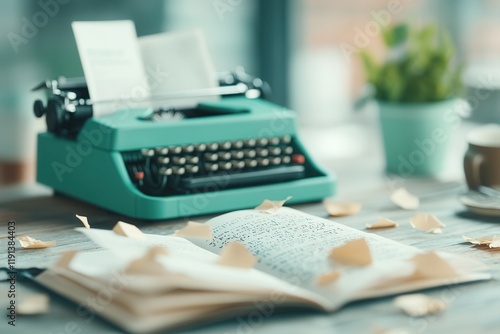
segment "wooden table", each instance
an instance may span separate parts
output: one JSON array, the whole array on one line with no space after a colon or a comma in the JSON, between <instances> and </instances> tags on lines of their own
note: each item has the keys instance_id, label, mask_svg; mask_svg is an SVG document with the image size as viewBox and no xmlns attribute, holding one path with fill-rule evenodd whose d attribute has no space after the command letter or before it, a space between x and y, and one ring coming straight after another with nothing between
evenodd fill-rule
<instances>
[{"instance_id":1,"label":"wooden table","mask_svg":"<svg viewBox=\"0 0 500 334\"><path fill-rule=\"evenodd\" d=\"M436 249L469 256L491 266L494 279L490 281L442 287L428 290L428 294L449 303L449 308L442 314L420 318L410 318L394 308L391 297L353 303L332 314L299 311L273 314L257 325L250 327L237 319L215 324L207 327L190 329L181 333L372 333L375 326L403 329L410 333L500 333L500 251L475 247L463 241L462 235L477 236L500 233L500 219L479 217L468 213L456 198L464 189L463 181L459 179L451 182L440 182L432 180L409 180L391 178L383 175L381 161L365 164L349 160L325 162L339 173L339 199L363 203L363 210L357 215L334 220L359 229L364 229L366 223L373 222L381 215L401 223L399 228L370 232L424 249ZM77 248L86 251L95 250L99 247L72 229L81 226L74 214L87 215L92 227L109 229L120 219L136 224L146 233L169 234L183 224L184 220L149 222L132 220L68 198L49 195L45 189L36 196L23 196L13 201L0 201L0 266L6 266L6 246L7 221L16 220L16 235L26 234L44 240L57 240L58 246L42 250L17 250L17 268L48 264L64 251ZM55 296L51 298L51 308L49 314L37 316L18 316L16 329L7 327L5 317L0 324L0 333L36 333L40 334L81 333L120 333L120 330L97 318L87 322L75 312L75 305ZM421 206L418 211L434 214L446 224L443 234L427 234L410 228L408 219L416 213L399 209L388 199L393 188L403 185L421 198ZM294 208L319 216L328 217L320 202L293 206ZM18 292L21 296L38 289L26 283L18 282ZM0 283L1 307L5 307L7 283ZM197 221L206 221L210 216L196 217Z\"/></svg>"}]
</instances>

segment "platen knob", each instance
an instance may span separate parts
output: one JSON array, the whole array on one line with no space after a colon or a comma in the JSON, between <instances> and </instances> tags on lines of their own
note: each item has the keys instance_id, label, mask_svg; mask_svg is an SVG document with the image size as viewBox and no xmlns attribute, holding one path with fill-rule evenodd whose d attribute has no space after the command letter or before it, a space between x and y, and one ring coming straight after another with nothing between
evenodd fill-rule
<instances>
[{"instance_id":1,"label":"platen knob","mask_svg":"<svg viewBox=\"0 0 500 334\"><path fill-rule=\"evenodd\" d=\"M39 100L35 100L33 107L33 110L36 117L39 118L43 116L46 112L47 111L43 103L43 101Z\"/></svg>"},{"instance_id":2,"label":"platen knob","mask_svg":"<svg viewBox=\"0 0 500 334\"><path fill-rule=\"evenodd\" d=\"M64 119L62 107L59 102L53 99L49 99L47 106L46 115L46 122L48 131L54 133L58 133L62 129L63 123L63 117Z\"/></svg>"}]
</instances>

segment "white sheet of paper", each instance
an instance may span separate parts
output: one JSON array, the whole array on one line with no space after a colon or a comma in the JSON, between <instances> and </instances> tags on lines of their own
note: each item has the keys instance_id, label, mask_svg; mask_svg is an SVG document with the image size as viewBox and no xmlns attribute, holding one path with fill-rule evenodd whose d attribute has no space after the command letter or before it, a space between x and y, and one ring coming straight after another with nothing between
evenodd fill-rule
<instances>
[{"instance_id":1,"label":"white sheet of paper","mask_svg":"<svg viewBox=\"0 0 500 334\"><path fill-rule=\"evenodd\" d=\"M194 90L219 87L214 64L210 56L206 40L201 29L164 33L139 37L139 43L152 97L157 96L163 93L190 90ZM218 98L214 97L193 97L180 99L160 100L153 100L151 104L155 107L185 107L194 106L199 102Z\"/></svg>"},{"instance_id":2,"label":"white sheet of paper","mask_svg":"<svg viewBox=\"0 0 500 334\"><path fill-rule=\"evenodd\" d=\"M93 104L94 116L99 116L113 112L121 108L127 108L145 105L144 98L148 98L150 94L149 88L137 40L135 25L131 20L121 21L74 22L72 26L90 95ZM111 103L99 103L99 101L115 101Z\"/></svg>"}]
</instances>

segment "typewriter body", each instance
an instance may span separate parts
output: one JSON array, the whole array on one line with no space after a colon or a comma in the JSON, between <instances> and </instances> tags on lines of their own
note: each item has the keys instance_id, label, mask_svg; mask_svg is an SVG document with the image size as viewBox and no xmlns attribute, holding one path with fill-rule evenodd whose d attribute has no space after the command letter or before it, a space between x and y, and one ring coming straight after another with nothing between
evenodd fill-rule
<instances>
[{"instance_id":1,"label":"typewriter body","mask_svg":"<svg viewBox=\"0 0 500 334\"><path fill-rule=\"evenodd\" d=\"M295 114L291 111L266 101L262 97L250 98L243 92L227 95L218 100L204 102L192 108L154 110L150 108L124 109L103 117L92 117L91 105L85 101L84 81L66 85L65 92L76 92L76 96L62 96L56 92L58 102L51 96L46 108L41 101L35 101L35 114L40 117L46 115L48 132L38 134L37 180L58 192L127 216L143 219L163 219L190 216L252 207L257 205L264 199L281 199L292 195L291 203L320 200L334 193L335 179L316 165L301 144L297 134ZM70 110L80 110L80 117Z\"/></svg>"}]
</instances>

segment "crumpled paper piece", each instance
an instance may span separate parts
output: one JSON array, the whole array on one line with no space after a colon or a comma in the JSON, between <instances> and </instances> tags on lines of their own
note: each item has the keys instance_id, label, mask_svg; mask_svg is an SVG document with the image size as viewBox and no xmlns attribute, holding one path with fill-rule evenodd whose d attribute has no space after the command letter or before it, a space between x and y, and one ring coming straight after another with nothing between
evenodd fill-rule
<instances>
[{"instance_id":1,"label":"crumpled paper piece","mask_svg":"<svg viewBox=\"0 0 500 334\"><path fill-rule=\"evenodd\" d=\"M338 270L335 270L328 273L324 274L318 276L316 280L316 284L321 286L326 285L333 282L338 280L340 278L341 274L342 273Z\"/></svg>"},{"instance_id":2,"label":"crumpled paper piece","mask_svg":"<svg viewBox=\"0 0 500 334\"><path fill-rule=\"evenodd\" d=\"M201 238L211 240L213 238L212 234L212 230L210 225L196 222L192 221L188 221L186 226L178 230L173 234L176 236L184 237Z\"/></svg>"},{"instance_id":3,"label":"crumpled paper piece","mask_svg":"<svg viewBox=\"0 0 500 334\"><path fill-rule=\"evenodd\" d=\"M166 255L168 254L167 250L163 247L156 246L149 249L144 256L130 262L125 269L125 273L129 274L150 275L164 275L168 273L162 264L157 261L157 256L162 255Z\"/></svg>"},{"instance_id":4,"label":"crumpled paper piece","mask_svg":"<svg viewBox=\"0 0 500 334\"><path fill-rule=\"evenodd\" d=\"M43 314L49 312L49 298L47 294L32 294L23 299L18 303L16 312L20 315L30 315Z\"/></svg>"},{"instance_id":5,"label":"crumpled paper piece","mask_svg":"<svg viewBox=\"0 0 500 334\"><path fill-rule=\"evenodd\" d=\"M391 197L392 202L401 208L407 210L414 210L418 208L420 203L419 198L411 194L404 188L399 188L392 193L390 199Z\"/></svg>"},{"instance_id":6,"label":"crumpled paper piece","mask_svg":"<svg viewBox=\"0 0 500 334\"><path fill-rule=\"evenodd\" d=\"M398 224L395 222L391 220L384 217L380 217L377 221L376 223L370 224L366 224L366 228L369 229L374 229L391 228L398 227Z\"/></svg>"},{"instance_id":7,"label":"crumpled paper piece","mask_svg":"<svg viewBox=\"0 0 500 334\"><path fill-rule=\"evenodd\" d=\"M372 259L369 247L365 239L363 238L350 241L339 247L335 248L330 251L329 259L332 261L351 266L366 266L372 263Z\"/></svg>"},{"instance_id":8,"label":"crumpled paper piece","mask_svg":"<svg viewBox=\"0 0 500 334\"><path fill-rule=\"evenodd\" d=\"M255 210L265 213L272 214L276 213L285 203L293 197L289 196L286 199L279 201L264 200L261 204L254 209Z\"/></svg>"},{"instance_id":9,"label":"crumpled paper piece","mask_svg":"<svg viewBox=\"0 0 500 334\"><path fill-rule=\"evenodd\" d=\"M424 294L409 294L405 295L399 296L394 299L395 306L402 310L408 315L414 317L420 317L440 313L446 309L447 305L444 301L440 300L441 299L432 298Z\"/></svg>"},{"instance_id":10,"label":"crumpled paper piece","mask_svg":"<svg viewBox=\"0 0 500 334\"><path fill-rule=\"evenodd\" d=\"M500 248L500 236L492 235L486 235L488 236L483 236L475 238L468 237L466 236L462 236L464 240L472 244L480 246L487 246L490 248Z\"/></svg>"},{"instance_id":11,"label":"crumpled paper piece","mask_svg":"<svg viewBox=\"0 0 500 334\"><path fill-rule=\"evenodd\" d=\"M81 221L85 228L90 229L90 223L89 225L87 217L78 215L79 214L74 215Z\"/></svg>"},{"instance_id":12,"label":"crumpled paper piece","mask_svg":"<svg viewBox=\"0 0 500 334\"><path fill-rule=\"evenodd\" d=\"M341 217L354 215L358 213L362 208L362 205L359 203L341 203L330 201L324 201L323 204L326 210L330 216L337 217Z\"/></svg>"},{"instance_id":13,"label":"crumpled paper piece","mask_svg":"<svg viewBox=\"0 0 500 334\"><path fill-rule=\"evenodd\" d=\"M127 237L133 238L139 240L144 240L148 239L146 237L141 230L134 225L120 221L113 227L113 230L116 234Z\"/></svg>"},{"instance_id":14,"label":"crumpled paper piece","mask_svg":"<svg viewBox=\"0 0 500 334\"><path fill-rule=\"evenodd\" d=\"M43 241L33 238L29 236L20 236L22 237L17 237L17 239L23 248L32 249L36 249L47 248L52 247L56 245L56 241L52 240L53 241Z\"/></svg>"},{"instance_id":15,"label":"crumpled paper piece","mask_svg":"<svg viewBox=\"0 0 500 334\"><path fill-rule=\"evenodd\" d=\"M252 268L257 262L257 258L242 244L238 242L230 242L225 246L220 254L220 258L216 262L217 264L227 266L239 268Z\"/></svg>"},{"instance_id":16,"label":"crumpled paper piece","mask_svg":"<svg viewBox=\"0 0 500 334\"><path fill-rule=\"evenodd\" d=\"M442 228L446 226L438 218L431 214L423 213L419 213L411 218L410 221L412 227L428 233L436 233L434 234L442 233Z\"/></svg>"}]
</instances>

